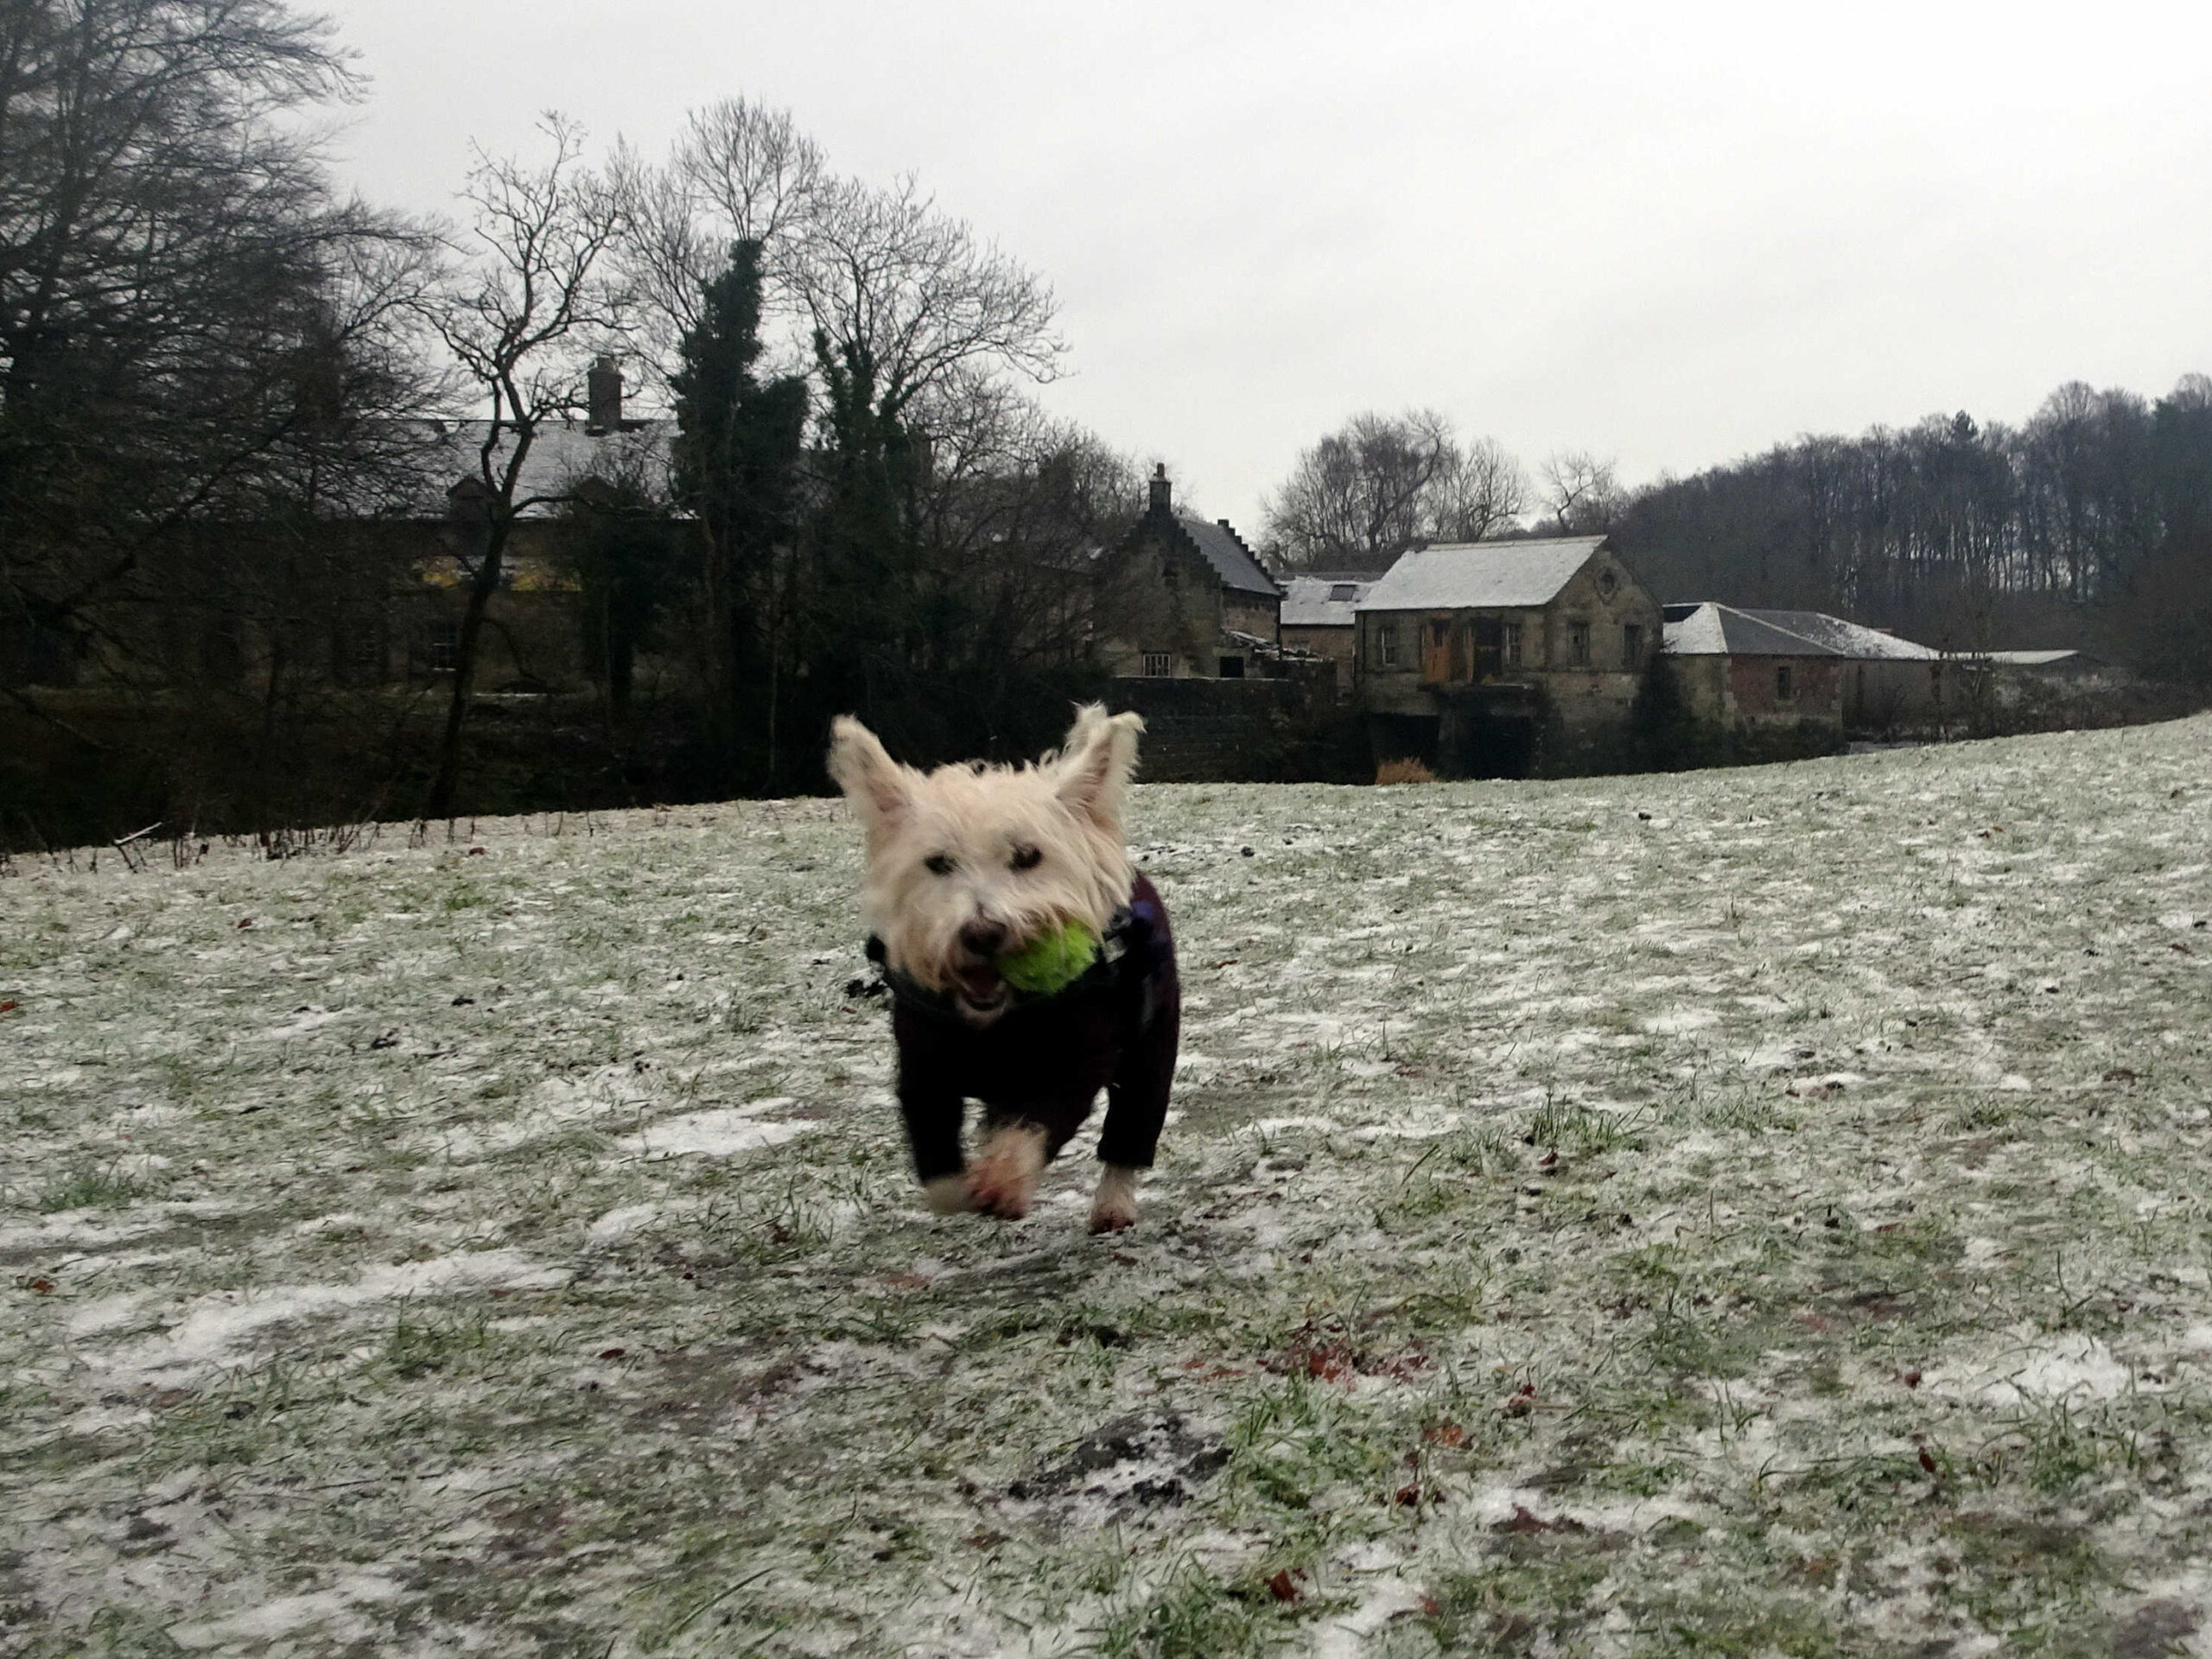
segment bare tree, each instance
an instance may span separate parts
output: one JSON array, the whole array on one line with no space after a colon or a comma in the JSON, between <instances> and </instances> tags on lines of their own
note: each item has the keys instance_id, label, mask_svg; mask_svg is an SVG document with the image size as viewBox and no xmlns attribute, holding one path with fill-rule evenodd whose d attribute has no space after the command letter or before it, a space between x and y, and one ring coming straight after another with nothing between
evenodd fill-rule
<instances>
[{"instance_id":1,"label":"bare tree","mask_svg":"<svg viewBox=\"0 0 2212 1659\"><path fill-rule=\"evenodd\" d=\"M1446 471L1433 485L1427 517L1429 537L1439 542L1465 542L1488 539L1516 527L1527 506L1527 481L1519 463L1496 441L1484 436L1467 444L1459 452L1457 464Z\"/></svg>"},{"instance_id":2,"label":"bare tree","mask_svg":"<svg viewBox=\"0 0 2212 1659\"><path fill-rule=\"evenodd\" d=\"M1614 462L1577 449L1554 453L1542 464L1543 502L1551 515L1552 528L1560 535L1589 535L1607 532L1628 505L1628 495L1618 482Z\"/></svg>"},{"instance_id":3,"label":"bare tree","mask_svg":"<svg viewBox=\"0 0 2212 1659\"><path fill-rule=\"evenodd\" d=\"M1523 491L1518 465L1489 438L1462 448L1447 418L1433 410L1413 410L1395 416L1363 412L1300 455L1288 479L1266 505L1266 533L1279 558L1289 569L1380 569L1419 541L1478 539L1510 525L1521 510Z\"/></svg>"},{"instance_id":4,"label":"bare tree","mask_svg":"<svg viewBox=\"0 0 2212 1659\"><path fill-rule=\"evenodd\" d=\"M886 189L845 179L824 186L790 250L783 276L806 311L822 356L861 365L873 378L879 410L893 419L917 396L969 370L1010 371L1038 382L1053 378L1065 346L1052 328L1056 302L1048 285L996 248L979 241L966 223L941 213L911 176Z\"/></svg>"},{"instance_id":5,"label":"bare tree","mask_svg":"<svg viewBox=\"0 0 2212 1659\"><path fill-rule=\"evenodd\" d=\"M336 197L297 112L318 101L351 97L355 82L324 21L273 0L10 0L0 8L0 623L29 637L123 646L102 607L145 573L149 557L196 522L253 519L311 457L323 480L365 430L343 418L373 356L394 364L388 294L420 278L415 233L402 223Z\"/></svg>"},{"instance_id":6,"label":"bare tree","mask_svg":"<svg viewBox=\"0 0 2212 1659\"><path fill-rule=\"evenodd\" d=\"M517 521L531 509L566 497L564 489L531 496L523 488L529 458L543 427L582 404L583 372L589 353L620 335L631 308L609 257L631 224L622 194L582 161L582 130L563 117L548 114L540 124L552 154L537 166L480 154L462 196L474 209L473 226L457 250L463 261L428 308L430 321L461 371L489 409L475 457L477 532L468 556L467 601L459 632L449 704L424 818L448 816L458 782L461 741L470 705L486 613L500 582L506 548Z\"/></svg>"},{"instance_id":7,"label":"bare tree","mask_svg":"<svg viewBox=\"0 0 2212 1659\"><path fill-rule=\"evenodd\" d=\"M818 146L797 129L789 114L741 99L729 99L691 112L664 162L652 163L626 148L618 149L609 171L623 198L630 225L620 251L620 265L639 302L638 335L649 368L663 381L673 372L680 340L702 321L702 296L708 284L728 267L733 246L743 241L759 245L766 310L792 324L805 317L789 278L794 251L829 183L829 175ZM794 366L803 360L803 341L787 337L782 343Z\"/></svg>"}]
</instances>

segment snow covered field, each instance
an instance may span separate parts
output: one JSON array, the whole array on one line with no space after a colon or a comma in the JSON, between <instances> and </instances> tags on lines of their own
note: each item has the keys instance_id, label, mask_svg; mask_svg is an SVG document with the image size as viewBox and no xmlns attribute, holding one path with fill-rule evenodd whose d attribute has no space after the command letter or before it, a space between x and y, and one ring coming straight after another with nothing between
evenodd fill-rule
<instances>
[{"instance_id":1,"label":"snow covered field","mask_svg":"<svg viewBox=\"0 0 2212 1659\"><path fill-rule=\"evenodd\" d=\"M475 836L271 862L219 845L193 868L20 860L0 885L0 1653L647 1654L2212 1653L2212 718L1681 778L1366 789L1165 786L1138 791L1133 835L1179 924L1189 1010L1179 1104L1138 1230L1104 1242L1081 1234L1088 1168L1056 1168L1041 1211L1018 1226L924 1216L903 1173L882 1003L857 991L856 836L826 800L478 824Z\"/></svg>"}]
</instances>

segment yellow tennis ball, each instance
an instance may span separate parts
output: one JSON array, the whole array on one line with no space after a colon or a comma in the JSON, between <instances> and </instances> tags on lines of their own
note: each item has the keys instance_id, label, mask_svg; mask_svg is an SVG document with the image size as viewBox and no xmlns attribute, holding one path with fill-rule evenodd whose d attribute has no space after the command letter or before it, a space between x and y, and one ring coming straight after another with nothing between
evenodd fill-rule
<instances>
[{"instance_id":1,"label":"yellow tennis ball","mask_svg":"<svg viewBox=\"0 0 2212 1659\"><path fill-rule=\"evenodd\" d=\"M1099 935L1084 922L1071 921L1037 935L1022 950L1001 957L996 964L1001 976L1015 989L1032 995L1051 995L1067 986L1090 968L1097 957L1100 944Z\"/></svg>"}]
</instances>

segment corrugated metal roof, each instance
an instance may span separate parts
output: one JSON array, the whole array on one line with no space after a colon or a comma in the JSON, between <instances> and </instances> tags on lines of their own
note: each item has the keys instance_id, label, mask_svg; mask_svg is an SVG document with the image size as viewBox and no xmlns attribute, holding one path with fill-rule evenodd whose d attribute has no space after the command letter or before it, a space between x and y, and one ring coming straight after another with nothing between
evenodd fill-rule
<instances>
[{"instance_id":1,"label":"corrugated metal roof","mask_svg":"<svg viewBox=\"0 0 2212 1659\"><path fill-rule=\"evenodd\" d=\"M1359 612L1534 607L1548 603L1605 541L1600 537L1440 544L1407 552L1356 606Z\"/></svg>"},{"instance_id":2,"label":"corrugated metal roof","mask_svg":"<svg viewBox=\"0 0 2212 1659\"><path fill-rule=\"evenodd\" d=\"M1179 513L1175 516L1176 524L1215 571L1226 588L1269 598L1280 598L1281 590L1260 566L1237 535L1224 524L1211 522Z\"/></svg>"},{"instance_id":3,"label":"corrugated metal roof","mask_svg":"<svg viewBox=\"0 0 2212 1659\"><path fill-rule=\"evenodd\" d=\"M1355 606L1375 585L1376 577L1334 578L1321 575L1291 575L1282 579L1284 597L1280 620L1284 626L1352 626L1356 622ZM1340 598L1335 595L1347 588L1351 591Z\"/></svg>"}]
</instances>

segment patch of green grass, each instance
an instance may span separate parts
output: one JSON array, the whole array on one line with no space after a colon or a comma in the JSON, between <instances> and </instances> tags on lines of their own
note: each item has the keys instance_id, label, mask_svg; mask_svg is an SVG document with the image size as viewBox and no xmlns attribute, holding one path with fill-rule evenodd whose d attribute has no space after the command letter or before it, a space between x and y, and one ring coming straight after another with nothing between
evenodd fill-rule
<instances>
[{"instance_id":1,"label":"patch of green grass","mask_svg":"<svg viewBox=\"0 0 2212 1659\"><path fill-rule=\"evenodd\" d=\"M1226 1580L1192 1564L1175 1571L1164 1583L1111 1617L1097 1634L1095 1650L1105 1659L1232 1659L1266 1653L1281 1645L1298 1620L1313 1611L1309 1602L1284 1602L1257 1573Z\"/></svg>"},{"instance_id":2,"label":"patch of green grass","mask_svg":"<svg viewBox=\"0 0 2212 1659\"><path fill-rule=\"evenodd\" d=\"M1590 1652L1592 1630L1605 1611L1592 1593L1610 1577L1624 1540L1619 1535L1590 1531L1577 1526L1555 1531L1495 1534L1481 1560L1463 1569L1444 1572L1433 1582L1428 1622L1440 1648L1447 1654L1573 1655Z\"/></svg>"},{"instance_id":3,"label":"patch of green grass","mask_svg":"<svg viewBox=\"0 0 2212 1659\"><path fill-rule=\"evenodd\" d=\"M1532 1113L1522 1140L1538 1147L1573 1158L1587 1158L1637 1144L1633 1126L1624 1114L1587 1107L1578 1103L1548 1099Z\"/></svg>"},{"instance_id":4,"label":"patch of green grass","mask_svg":"<svg viewBox=\"0 0 2212 1659\"><path fill-rule=\"evenodd\" d=\"M403 1313L386 1337L378 1358L398 1377L410 1380L479 1365L493 1344L488 1314L434 1313L427 1316Z\"/></svg>"},{"instance_id":5,"label":"patch of green grass","mask_svg":"<svg viewBox=\"0 0 2212 1659\"><path fill-rule=\"evenodd\" d=\"M102 1164L81 1163L41 1188L35 1205L40 1211L49 1213L86 1209L113 1208L127 1205L145 1189L142 1180L112 1162Z\"/></svg>"}]
</instances>

